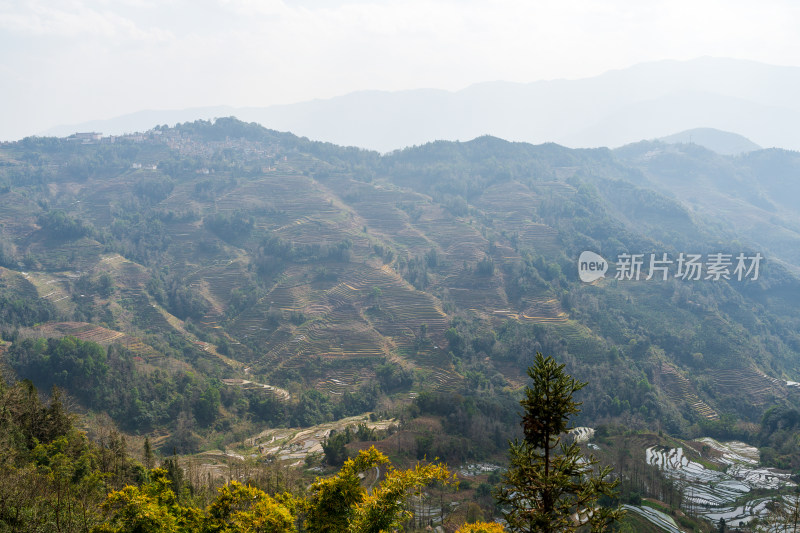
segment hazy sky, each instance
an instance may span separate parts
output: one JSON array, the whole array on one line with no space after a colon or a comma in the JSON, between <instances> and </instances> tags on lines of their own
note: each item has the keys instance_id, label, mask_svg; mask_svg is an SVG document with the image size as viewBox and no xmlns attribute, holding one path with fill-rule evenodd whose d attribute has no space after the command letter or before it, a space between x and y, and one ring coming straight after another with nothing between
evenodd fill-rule
<instances>
[{"instance_id":1,"label":"hazy sky","mask_svg":"<svg viewBox=\"0 0 800 533\"><path fill-rule=\"evenodd\" d=\"M112 117L144 109L176 109L211 105L261 106L334 96L361 89L395 90L426 87L456 90L481 81L502 80L524 82L560 78L583 78L646 61L710 56L749 59L772 64L800 66L800 3L791 1L617 0L382 1L264 0L0 0L0 140L17 139L59 125Z\"/></svg>"}]
</instances>

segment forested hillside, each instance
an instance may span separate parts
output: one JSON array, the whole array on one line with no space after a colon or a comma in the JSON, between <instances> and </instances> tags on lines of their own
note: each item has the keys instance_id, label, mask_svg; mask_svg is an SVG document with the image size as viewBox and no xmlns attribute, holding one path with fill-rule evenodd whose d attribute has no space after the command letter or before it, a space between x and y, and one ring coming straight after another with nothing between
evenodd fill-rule
<instances>
[{"instance_id":1,"label":"forested hillside","mask_svg":"<svg viewBox=\"0 0 800 533\"><path fill-rule=\"evenodd\" d=\"M551 144L535 146L486 137L463 143L437 142L384 155L311 141L228 118L153 129L146 133L98 140L35 138L0 145L0 319L5 361L21 379L31 379L39 388L62 387L84 410L107 413L122 432L153 437L154 447L188 453L242 439L267 427L305 427L372 411L377 418L395 416L402 408L413 418L435 417L449 436L428 440L424 430L411 447L461 461L502 451L517 430L516 407L526 368L536 350L556 357L589 385L582 392L581 424L619 423L686 437L751 435L769 407L791 410L798 407L800 367L798 258L784 245L795 242L797 154L772 150L728 158L693 145L639 144L616 150L572 150ZM681 279L676 260L680 254L730 254L729 279ZM647 262L640 279L615 279L613 265L623 253L672 257L668 272L646 281ZM613 266L604 279L585 284L578 279L578 257L584 249L598 253ZM737 254L763 255L758 274L738 281L733 269Z\"/></svg>"}]
</instances>

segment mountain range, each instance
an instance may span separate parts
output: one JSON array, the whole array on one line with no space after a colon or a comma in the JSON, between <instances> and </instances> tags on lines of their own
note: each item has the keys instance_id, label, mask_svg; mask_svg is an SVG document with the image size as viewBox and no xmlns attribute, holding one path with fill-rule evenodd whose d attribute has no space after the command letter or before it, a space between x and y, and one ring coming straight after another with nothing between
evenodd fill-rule
<instances>
[{"instance_id":1,"label":"mountain range","mask_svg":"<svg viewBox=\"0 0 800 533\"><path fill-rule=\"evenodd\" d=\"M748 61L707 57L686 61L668 60L643 64L585 79L540 81L531 83L485 82L457 91L422 89L392 92L362 91L328 99L258 108L222 106L180 110L142 111L115 118L53 128L41 134L63 136L79 131L98 131L108 135L147 130L155 124L167 124L234 115L241 119L326 142L387 152L436 140L467 140L487 134L510 140L534 143L553 142L572 147L615 147L645 139L659 138L696 128L712 128L742 135L760 146L800 150L800 134L797 130L800 108L796 95L800 92L800 68L773 66Z\"/></svg>"},{"instance_id":2,"label":"mountain range","mask_svg":"<svg viewBox=\"0 0 800 533\"><path fill-rule=\"evenodd\" d=\"M0 316L9 366L41 387L64 386L89 409L104 410L128 432L168 432L158 444L191 451L204 439L244 423L308 425L414 400L419 409L446 417L485 417L453 425L472 454L502 446L513 431L514 407L532 353L538 350L563 360L571 373L591 383L583 392L583 423L622 420L630 427L662 427L673 435L738 435L774 405L799 405L800 349L796 308L800 295L799 154L777 148L724 156L696 144L643 141L615 149L571 149L551 143L536 145L483 136L467 142L440 141L386 154L312 141L231 118L154 127L146 133L111 139L32 138L0 146ZM588 250L608 262L606 276L587 284L578 277L579 257ZM109 350L83 345L37 344L36 337L96 342ZM696 256L702 270L689 276L684 260ZM639 260L637 273L625 268L625 258Z\"/></svg>"}]
</instances>

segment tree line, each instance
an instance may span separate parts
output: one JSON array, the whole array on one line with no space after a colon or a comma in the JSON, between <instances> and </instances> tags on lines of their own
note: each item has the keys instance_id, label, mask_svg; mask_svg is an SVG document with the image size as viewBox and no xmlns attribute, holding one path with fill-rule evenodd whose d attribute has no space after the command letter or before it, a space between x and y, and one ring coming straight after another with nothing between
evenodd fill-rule
<instances>
[{"instance_id":1,"label":"tree line","mask_svg":"<svg viewBox=\"0 0 800 533\"><path fill-rule=\"evenodd\" d=\"M387 456L371 447L344 461L338 473L317 479L309 487L272 485L268 492L249 479L231 481L201 497L187 481L176 457L167 458L157 466L148 440L144 446L144 465L129 455L124 437L114 432L97 444L75 427L75 417L65 410L59 390L54 388L49 402L42 401L31 381L6 385L0 381L0 473L0 526L17 531L90 531L95 533L152 532L343 532L380 532L402 527L412 516L411 496L434 483L457 484L457 480L443 464L424 462L405 470L392 467ZM512 464L497 495L511 531L574 531L590 524L592 531L603 531L620 516L617 510L596 505L600 495L613 496L614 483L606 481L609 469L594 472L595 461L580 459L576 445L562 446L561 437L578 405L571 395L584 385L563 373L563 366L539 355L529 372L534 382L522 402L524 442L511 446ZM71 338L66 345L57 346L53 352L69 352L72 345L91 352L93 370L102 369L102 359L94 346L80 346ZM462 533L501 532L499 524L475 523L461 526ZM367 490L361 479L371 471L381 472ZM370 433L362 426L357 433Z\"/></svg>"}]
</instances>

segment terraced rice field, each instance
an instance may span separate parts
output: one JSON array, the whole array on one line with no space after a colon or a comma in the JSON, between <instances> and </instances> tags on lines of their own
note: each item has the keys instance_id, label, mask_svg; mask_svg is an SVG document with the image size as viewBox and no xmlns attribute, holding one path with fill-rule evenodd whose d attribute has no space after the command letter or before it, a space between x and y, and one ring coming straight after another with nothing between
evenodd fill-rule
<instances>
[{"instance_id":1,"label":"terraced rice field","mask_svg":"<svg viewBox=\"0 0 800 533\"><path fill-rule=\"evenodd\" d=\"M383 340L358 313L354 307L342 305L336 307L322 319L315 321L305 328L301 328L305 333L306 341L311 344L312 351L326 359L341 361L351 358L369 358L382 357L386 354L383 348Z\"/></svg>"},{"instance_id":2,"label":"terraced rice field","mask_svg":"<svg viewBox=\"0 0 800 533\"><path fill-rule=\"evenodd\" d=\"M375 193L371 196L369 202L359 202L353 204L354 209L367 224L371 232L393 236L404 230L410 230L410 216L405 212L395 206L402 196L388 191L384 193ZM427 241L417 230L412 230L417 235L421 242ZM413 204L423 203L418 201Z\"/></svg>"},{"instance_id":3,"label":"terraced rice field","mask_svg":"<svg viewBox=\"0 0 800 533\"><path fill-rule=\"evenodd\" d=\"M477 207L481 207L493 214L495 227L502 229L518 250L526 249L545 256L557 255L561 247L557 231L549 226L541 223L537 211L541 198L537 193L521 184L511 182L493 187L487 190L476 203ZM548 186L544 187L549 190Z\"/></svg>"},{"instance_id":4,"label":"terraced rice field","mask_svg":"<svg viewBox=\"0 0 800 533\"><path fill-rule=\"evenodd\" d=\"M558 335L566 342L569 353L583 360L591 361L593 359L601 357L605 357L605 344L598 338L586 327L570 320L563 322L556 321L553 326Z\"/></svg>"},{"instance_id":5,"label":"terraced rice field","mask_svg":"<svg viewBox=\"0 0 800 533\"><path fill-rule=\"evenodd\" d=\"M257 364L275 370L303 369L309 358L317 358L330 369L314 386L335 396L354 389L373 374L372 365L385 359L394 349L410 353L417 341L421 326L425 325L429 343L442 343L448 319L435 300L428 294L417 291L389 267L377 268L365 264L347 263L327 269L337 281L314 284L318 288L311 289L299 270L284 278L256 307L238 317L231 331L259 339L265 351ZM420 365L439 373L432 379L444 388L456 390L462 379L442 369L438 351L428 352L423 351L416 360ZM306 321L301 325L276 327L268 324L268 309L284 311L303 311ZM376 288L381 290L377 303L372 295Z\"/></svg>"},{"instance_id":6,"label":"terraced rice field","mask_svg":"<svg viewBox=\"0 0 800 533\"><path fill-rule=\"evenodd\" d=\"M273 232L294 245L306 245L335 246L346 239L352 243L351 254L360 257L370 252L370 244L362 232L362 226L358 226L356 222L342 212L338 216L345 219L337 223L327 220L311 219L305 218L278 229Z\"/></svg>"},{"instance_id":7,"label":"terraced rice field","mask_svg":"<svg viewBox=\"0 0 800 533\"><path fill-rule=\"evenodd\" d=\"M547 256L557 255L561 247L557 231L549 226L540 223L526 222L515 227L518 237L518 246L521 248L530 248L535 252Z\"/></svg>"},{"instance_id":8,"label":"terraced rice field","mask_svg":"<svg viewBox=\"0 0 800 533\"><path fill-rule=\"evenodd\" d=\"M326 376L317 382L315 386L318 389L330 395L339 396L346 392L352 392L358 388L360 384L375 378L375 373L368 369L364 369L363 366L349 366L345 368L338 368L334 370L326 372Z\"/></svg>"},{"instance_id":9,"label":"terraced rice field","mask_svg":"<svg viewBox=\"0 0 800 533\"><path fill-rule=\"evenodd\" d=\"M535 214L535 210L541 201L532 190L518 182L510 181L492 186L486 189L475 202L475 206L493 213L507 221L518 221L532 218Z\"/></svg>"},{"instance_id":10,"label":"terraced rice field","mask_svg":"<svg viewBox=\"0 0 800 533\"><path fill-rule=\"evenodd\" d=\"M90 221L97 227L109 227L113 220L111 207L125 197L139 180L146 176L157 179L160 177L157 173L138 171L117 176L113 179L102 178L98 179L90 179L81 184L69 183L58 185L66 185L69 189L58 193L66 199L69 205L62 204L57 207L70 210L74 209L80 212L82 217ZM72 201L73 197L80 197L79 201Z\"/></svg>"},{"instance_id":11,"label":"terraced rice field","mask_svg":"<svg viewBox=\"0 0 800 533\"><path fill-rule=\"evenodd\" d=\"M82 322L54 322L35 327L30 330L24 330L23 333L48 338L58 338L66 336L72 336L81 340L94 342L107 347L114 343L121 344L135 354L147 360L152 360L164 356L137 338L125 334L121 332L112 330L88 323Z\"/></svg>"},{"instance_id":12,"label":"terraced rice field","mask_svg":"<svg viewBox=\"0 0 800 533\"><path fill-rule=\"evenodd\" d=\"M276 208L290 222L309 218L317 218L321 220L334 218L340 211L319 188L314 180L306 176L297 173L280 171L264 175L257 179L245 181L233 191L216 200L216 209L223 211L233 211L241 208L243 199L261 199L263 207Z\"/></svg>"},{"instance_id":13,"label":"terraced rice field","mask_svg":"<svg viewBox=\"0 0 800 533\"><path fill-rule=\"evenodd\" d=\"M197 248L198 244L202 242L208 238L207 233L200 227L199 223L180 222L168 225L169 237L169 247L166 255L170 260L166 263L171 271L182 275L186 275L196 269L196 265L198 257Z\"/></svg>"},{"instance_id":14,"label":"terraced rice field","mask_svg":"<svg viewBox=\"0 0 800 533\"><path fill-rule=\"evenodd\" d=\"M87 238L83 238L76 241L71 241L67 243L48 243L36 242L31 245L28 250L31 255L35 256L41 265L43 270L58 271L90 271L98 261L103 251L103 247L96 241Z\"/></svg>"},{"instance_id":15,"label":"terraced rice field","mask_svg":"<svg viewBox=\"0 0 800 533\"><path fill-rule=\"evenodd\" d=\"M637 514L658 527L662 530L668 533L684 533L677 525L674 519L668 515L651 507L643 506L640 507L626 504L624 504L620 507L628 512Z\"/></svg>"},{"instance_id":16,"label":"terraced rice field","mask_svg":"<svg viewBox=\"0 0 800 533\"><path fill-rule=\"evenodd\" d=\"M256 337L262 342L274 332L274 328L268 327L270 311L290 312L301 311L317 316L327 311L327 308L312 310L308 309L312 302L311 288L306 281L307 269L300 267L294 267L287 270L276 285L255 305L239 315L228 327L229 332L239 338Z\"/></svg>"},{"instance_id":17,"label":"terraced rice field","mask_svg":"<svg viewBox=\"0 0 800 533\"><path fill-rule=\"evenodd\" d=\"M659 468L663 474L681 487L686 504L698 514L715 522L722 518L731 524L747 523L756 517L766 513L766 504L769 498L757 498L741 503L755 489L780 489L796 486L789 479L790 475L758 466L758 449L739 442L722 443L705 437L699 441L702 445L708 446L718 452L719 457L716 461L720 466L721 470L713 470L697 462L690 460L685 454L683 448L651 447L645 450L647 463Z\"/></svg>"},{"instance_id":18,"label":"terraced rice field","mask_svg":"<svg viewBox=\"0 0 800 533\"><path fill-rule=\"evenodd\" d=\"M509 303L502 288L493 283L472 288L468 287L448 287L448 294L458 308L469 310L478 311L482 309L493 309L501 311L507 310Z\"/></svg>"},{"instance_id":19,"label":"terraced rice field","mask_svg":"<svg viewBox=\"0 0 800 533\"><path fill-rule=\"evenodd\" d=\"M568 316L562 309L559 300L553 297L545 295L538 297L526 299L524 312L519 315L520 319L536 323L563 323L568 320Z\"/></svg>"},{"instance_id":20,"label":"terraced rice field","mask_svg":"<svg viewBox=\"0 0 800 533\"><path fill-rule=\"evenodd\" d=\"M287 390L271 385L253 382L248 380L228 378L220 380L224 383L231 386L238 386L244 389L261 389L281 400L288 401L291 397L290 393Z\"/></svg>"},{"instance_id":21,"label":"terraced rice field","mask_svg":"<svg viewBox=\"0 0 800 533\"><path fill-rule=\"evenodd\" d=\"M368 228L371 234L389 236L393 242L405 248L409 257L421 255L431 247L431 242L412 226L413 218L399 206L408 206L413 209L424 209L431 204L430 199L416 193L405 191L389 185L364 183L341 177L326 181L326 184L345 200Z\"/></svg>"},{"instance_id":22,"label":"terraced rice field","mask_svg":"<svg viewBox=\"0 0 800 533\"><path fill-rule=\"evenodd\" d=\"M352 268L340 276L341 283L328 292L329 301L334 305L350 301L366 308L372 290L377 287L381 292L379 299L380 312L370 317L372 325L383 334L391 337L398 345L406 345L414 340L421 325L426 324L429 336L436 339L441 338L447 325L447 317L432 296L414 289L389 267L376 268L365 265L352 265Z\"/></svg>"},{"instance_id":23,"label":"terraced rice field","mask_svg":"<svg viewBox=\"0 0 800 533\"><path fill-rule=\"evenodd\" d=\"M43 334L49 336L56 336L59 332L63 335L71 335L81 340L94 342L106 346L125 336L123 333L104 328L93 324L78 322L63 322L42 326L38 329Z\"/></svg>"},{"instance_id":24,"label":"terraced rice field","mask_svg":"<svg viewBox=\"0 0 800 533\"><path fill-rule=\"evenodd\" d=\"M11 192L0 195L0 222L3 228L3 234L14 240L20 239L30 234L36 229L34 225L36 216L40 209L38 205L30 199L17 192Z\"/></svg>"},{"instance_id":25,"label":"terraced rice field","mask_svg":"<svg viewBox=\"0 0 800 533\"><path fill-rule=\"evenodd\" d=\"M439 391L446 392L460 392L463 388L464 381L463 377L451 369L445 368L434 368L432 372L432 379L435 383L434 388Z\"/></svg>"},{"instance_id":26,"label":"terraced rice field","mask_svg":"<svg viewBox=\"0 0 800 533\"><path fill-rule=\"evenodd\" d=\"M48 300L58 309L63 312L72 310L73 304L70 298L69 281L69 276L65 273L58 274L38 272L26 272L19 274L12 271L8 271L10 276L18 276L29 282L31 286L36 289L31 292L29 291L27 296L31 298L37 297ZM17 290L19 290L19 284L17 284Z\"/></svg>"},{"instance_id":27,"label":"terraced rice field","mask_svg":"<svg viewBox=\"0 0 800 533\"><path fill-rule=\"evenodd\" d=\"M664 362L661 366L660 371L660 376L662 383L662 388L669 398L678 403L686 403L696 412L708 420L715 420L719 419L719 415L709 406L699 398L692 385L686 377L679 373L675 367Z\"/></svg>"},{"instance_id":28,"label":"terraced rice field","mask_svg":"<svg viewBox=\"0 0 800 533\"><path fill-rule=\"evenodd\" d=\"M243 281L247 279L246 267L236 260L224 260L199 268L186 277L185 281L193 290L204 295L207 300L211 303L213 308L210 314L217 318L223 314L230 300L231 292L242 285Z\"/></svg>"},{"instance_id":29,"label":"terraced rice field","mask_svg":"<svg viewBox=\"0 0 800 533\"><path fill-rule=\"evenodd\" d=\"M448 295L460 309L506 310L510 305L503 289L502 279L499 275L483 276L471 271L464 271L461 266L444 279L441 284L446 287Z\"/></svg>"},{"instance_id":30,"label":"terraced rice field","mask_svg":"<svg viewBox=\"0 0 800 533\"><path fill-rule=\"evenodd\" d=\"M119 296L118 300L121 306L131 313L133 325L147 332L173 333L174 329L147 293L142 289L120 289L118 292Z\"/></svg>"},{"instance_id":31,"label":"terraced rice field","mask_svg":"<svg viewBox=\"0 0 800 533\"><path fill-rule=\"evenodd\" d=\"M456 218L439 205L430 205L426 207L417 221L413 222L413 226L432 239L443 251L448 259L447 268L460 270L464 261L473 265L485 256L489 246L487 239L474 227L461 220Z\"/></svg>"},{"instance_id":32,"label":"terraced rice field","mask_svg":"<svg viewBox=\"0 0 800 533\"><path fill-rule=\"evenodd\" d=\"M144 287L151 275L142 266L126 260L118 255L103 258L103 263L111 268L114 278L115 284L121 287L131 289L140 289Z\"/></svg>"},{"instance_id":33,"label":"terraced rice field","mask_svg":"<svg viewBox=\"0 0 800 533\"><path fill-rule=\"evenodd\" d=\"M310 454L322 454L321 441L327 438L332 430L342 431L349 426L353 426L363 423L369 428L379 430L384 430L398 423L394 419L371 422L368 416L360 415L307 428L282 428L268 429L245 441L245 445L251 447L257 456L266 456L285 461L294 461L299 465Z\"/></svg>"},{"instance_id":34,"label":"terraced rice field","mask_svg":"<svg viewBox=\"0 0 800 533\"><path fill-rule=\"evenodd\" d=\"M576 193L577 191L574 187L562 181L540 181L542 182L537 182L533 185L533 189L538 193L544 196L546 195L563 196L570 196Z\"/></svg>"},{"instance_id":35,"label":"terraced rice field","mask_svg":"<svg viewBox=\"0 0 800 533\"><path fill-rule=\"evenodd\" d=\"M770 377L754 369L717 369L713 375L714 387L727 391L736 391L736 395L741 395L754 405L763 405L774 402L778 399L786 397L785 383Z\"/></svg>"}]
</instances>

